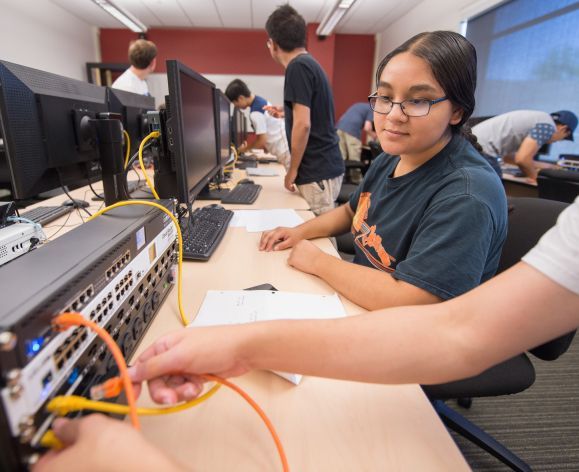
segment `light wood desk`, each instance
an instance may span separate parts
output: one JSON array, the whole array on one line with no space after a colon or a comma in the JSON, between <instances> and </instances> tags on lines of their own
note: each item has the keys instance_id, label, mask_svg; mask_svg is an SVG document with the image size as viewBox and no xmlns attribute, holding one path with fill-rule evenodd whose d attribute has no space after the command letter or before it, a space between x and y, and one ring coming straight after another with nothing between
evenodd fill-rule
<instances>
[{"instance_id":1,"label":"light wood desk","mask_svg":"<svg viewBox=\"0 0 579 472\"><path fill-rule=\"evenodd\" d=\"M222 204L226 209L277 209L282 208L300 210L309 210L309 205L301 196L297 191L293 193L285 189L284 185L285 169L281 164L271 163L269 164L260 164L260 168L271 169L276 171L280 174L276 176L247 176L246 170L238 169L234 170L231 182L227 187L232 187L241 179L248 178L263 187L256 201L252 205L236 204ZM219 200L205 200L203 201L196 201L194 205L195 208L212 203L219 203Z\"/></svg>"},{"instance_id":2,"label":"light wood desk","mask_svg":"<svg viewBox=\"0 0 579 472\"><path fill-rule=\"evenodd\" d=\"M466 462L418 385L388 386L306 377L298 387L270 372L253 372L234 380L256 400L271 419L281 439L292 471L371 471L400 470L459 471L468 469ZM175 415L142 418L142 433L153 443L195 470L228 471L281 470L280 461L272 439L259 417L240 397L223 387L214 397L199 406ZM208 289L241 289L268 282L280 290L314 293L332 293L330 287L318 278L298 271L287 265L288 251L269 253L257 251L260 233L249 233L243 228L230 228L209 262L184 262L183 304L189 318L193 319ZM160 336L177 329L182 329L177 308L176 287L167 299L140 345L138 354ZM314 242L330 254L337 254L328 239L321 239ZM363 311L347 300L342 299L349 315ZM152 404L145 391L139 401L140 405ZM83 189L72 192L75 197L82 196ZM71 223L81 219L74 213ZM307 218L314 216L309 212L301 212ZM53 225L62 224L63 217Z\"/></svg>"}]
</instances>

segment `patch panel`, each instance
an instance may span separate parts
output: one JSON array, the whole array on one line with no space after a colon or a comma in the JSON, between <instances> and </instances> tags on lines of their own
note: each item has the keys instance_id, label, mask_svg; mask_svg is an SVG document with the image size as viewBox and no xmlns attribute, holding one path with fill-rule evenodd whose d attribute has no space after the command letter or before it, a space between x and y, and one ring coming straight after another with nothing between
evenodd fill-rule
<instances>
[{"instance_id":1,"label":"patch panel","mask_svg":"<svg viewBox=\"0 0 579 472\"><path fill-rule=\"evenodd\" d=\"M176 244L176 231L169 219L155 209L133 207L116 209L114 218L100 217L75 229L52 242L11 263L9 278L0 267L0 277L8 282L7 290L14 294L0 309L0 467L3 471L26 470L39 453L38 442L53 418L45 410L46 403L56 395L74 394L87 396L91 387L117 374L117 368L107 348L95 334L85 328L75 327L59 333L51 328L51 321L55 315L68 310L77 311L109 332L127 359L132 355L161 305L173 287ZM20 284L25 276L27 284Z\"/></svg>"}]
</instances>

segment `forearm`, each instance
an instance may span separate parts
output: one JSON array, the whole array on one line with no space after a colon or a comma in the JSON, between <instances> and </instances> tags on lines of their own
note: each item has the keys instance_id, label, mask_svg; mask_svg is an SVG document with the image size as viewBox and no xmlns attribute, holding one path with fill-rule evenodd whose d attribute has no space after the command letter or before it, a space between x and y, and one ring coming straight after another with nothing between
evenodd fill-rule
<instances>
[{"instance_id":1,"label":"forearm","mask_svg":"<svg viewBox=\"0 0 579 472\"><path fill-rule=\"evenodd\" d=\"M433 384L474 376L502 361L573 330L579 325L579 296L565 289L523 262L466 294L450 301L433 305L400 307L334 320L281 321L248 325L240 354L250 368L278 370L318 376L379 383L410 383Z\"/></svg>"},{"instance_id":2,"label":"forearm","mask_svg":"<svg viewBox=\"0 0 579 472\"><path fill-rule=\"evenodd\" d=\"M310 127L308 123L304 123L297 121L293 124L291 136L291 147L290 170L297 172L302 161L309 137Z\"/></svg>"},{"instance_id":3,"label":"forearm","mask_svg":"<svg viewBox=\"0 0 579 472\"><path fill-rule=\"evenodd\" d=\"M265 147L266 141L266 137L263 133L262 135L257 135L257 137L255 141L254 141L250 144L248 144L246 150L257 149L262 149Z\"/></svg>"},{"instance_id":4,"label":"forearm","mask_svg":"<svg viewBox=\"0 0 579 472\"><path fill-rule=\"evenodd\" d=\"M365 309L372 310L390 307L434 303L439 302L439 298L422 289L410 284L396 279L391 275L383 271L344 261L336 257L321 252L313 265L313 274L321 278L333 288L347 298Z\"/></svg>"},{"instance_id":5,"label":"forearm","mask_svg":"<svg viewBox=\"0 0 579 472\"><path fill-rule=\"evenodd\" d=\"M536 179L538 174L538 170L536 168L533 163L533 156L519 155L517 154L515 157L515 163L528 178Z\"/></svg>"},{"instance_id":6,"label":"forearm","mask_svg":"<svg viewBox=\"0 0 579 472\"><path fill-rule=\"evenodd\" d=\"M342 234L350 230L353 216L353 213L347 203L343 205L308 221L299 226L300 231L303 239L311 239L323 237L328 237Z\"/></svg>"},{"instance_id":7,"label":"forearm","mask_svg":"<svg viewBox=\"0 0 579 472\"><path fill-rule=\"evenodd\" d=\"M276 370L315 376L378 383L439 383L470 374L471 367L460 361L460 344L446 324L447 317L438 305L426 307L408 307L330 320L276 321L248 326L242 351L243 361L249 368Z\"/></svg>"}]
</instances>

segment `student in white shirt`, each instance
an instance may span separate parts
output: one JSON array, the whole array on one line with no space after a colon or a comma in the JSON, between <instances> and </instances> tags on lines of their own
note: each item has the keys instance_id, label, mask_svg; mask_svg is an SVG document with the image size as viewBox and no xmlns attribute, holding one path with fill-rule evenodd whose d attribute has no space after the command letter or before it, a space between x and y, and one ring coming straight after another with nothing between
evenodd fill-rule
<instances>
[{"instance_id":1,"label":"student in white shirt","mask_svg":"<svg viewBox=\"0 0 579 472\"><path fill-rule=\"evenodd\" d=\"M272 116L269 112L264 109L265 106L272 106L270 102L260 96L253 94L245 83L239 79L235 79L226 87L225 94L236 107L244 110L249 108L250 112L250 120L254 131L256 135L256 140L250 144L245 143L237 151L244 152L254 149L264 149L268 152L276 156L283 165L289 164L290 153L285 131L285 126L284 119Z\"/></svg>"},{"instance_id":2,"label":"student in white shirt","mask_svg":"<svg viewBox=\"0 0 579 472\"><path fill-rule=\"evenodd\" d=\"M154 72L156 65L157 48L153 42L142 39L130 43L128 55L131 66L113 82L112 88L123 90L143 95L150 95L146 80L150 74Z\"/></svg>"},{"instance_id":3,"label":"student in white shirt","mask_svg":"<svg viewBox=\"0 0 579 472\"><path fill-rule=\"evenodd\" d=\"M334 320L273 321L242 325L182 329L159 339L140 356L130 371L138 393L142 382L147 381L151 397L158 403L168 404L191 399L198 395L203 381L197 374L210 373L224 377L239 376L252 369L267 369L366 382L435 384L473 376L506 359L571 331L579 325L579 198L559 216L557 223L518 264L464 295L439 304L387 309ZM60 420L52 425L56 434L68 447L61 452L47 454L35 468L35 472L64 470L82 462L90 470L105 470L111 465L110 457L119 470L137 470L144 467L154 467L158 470L184 470L126 424L97 415L92 415L78 421ZM140 454L125 454L129 449L138 450Z\"/></svg>"}]
</instances>

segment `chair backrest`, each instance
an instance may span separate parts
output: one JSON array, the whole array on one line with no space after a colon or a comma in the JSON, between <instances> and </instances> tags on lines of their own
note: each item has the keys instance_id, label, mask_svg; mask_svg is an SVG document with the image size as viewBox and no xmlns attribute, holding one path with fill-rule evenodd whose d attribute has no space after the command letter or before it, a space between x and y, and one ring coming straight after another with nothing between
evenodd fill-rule
<instances>
[{"instance_id":1,"label":"chair backrest","mask_svg":"<svg viewBox=\"0 0 579 472\"><path fill-rule=\"evenodd\" d=\"M542 169L539 173L537 181L538 183L538 193L540 198L563 202L572 203L579 194L579 172L555 169Z\"/></svg>"},{"instance_id":2,"label":"chair backrest","mask_svg":"<svg viewBox=\"0 0 579 472\"><path fill-rule=\"evenodd\" d=\"M509 206L509 226L507 238L505 242L499 264L498 273L508 269L516 263L538 242L542 235L554 225L560 213L568 206L566 203L538 198L510 198L508 202ZM568 348L575 334L574 330L573 332L556 339L530 350L532 354L544 360L554 360L564 353Z\"/></svg>"}]
</instances>

